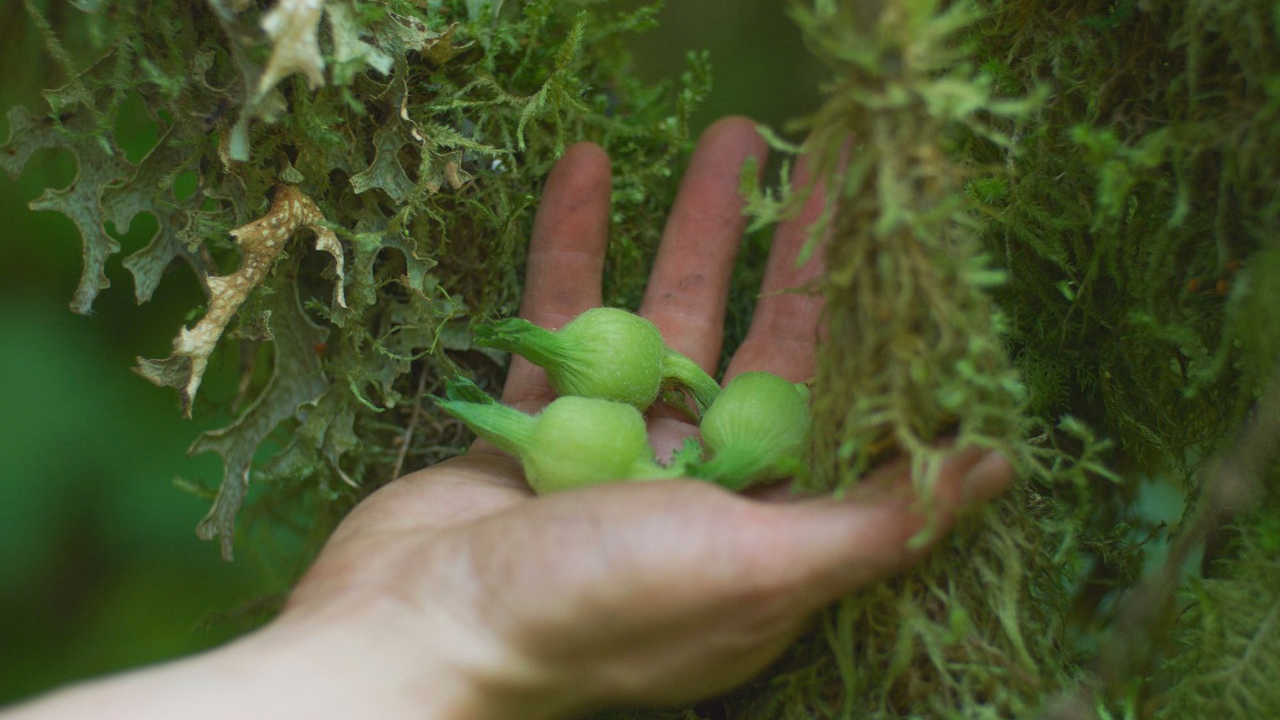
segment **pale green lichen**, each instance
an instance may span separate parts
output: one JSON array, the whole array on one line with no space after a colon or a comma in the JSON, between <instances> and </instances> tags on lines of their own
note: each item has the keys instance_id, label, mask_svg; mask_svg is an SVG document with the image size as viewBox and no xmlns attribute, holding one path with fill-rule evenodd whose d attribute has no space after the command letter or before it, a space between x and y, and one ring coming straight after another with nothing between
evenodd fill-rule
<instances>
[{"instance_id":1,"label":"pale green lichen","mask_svg":"<svg viewBox=\"0 0 1280 720\"><path fill-rule=\"evenodd\" d=\"M42 147L67 148L80 166L76 180L32 205L67 213L80 228L85 250L84 276L71 306L83 314L107 283L103 268L120 249L106 226L125 227L140 213L154 215L159 227L148 246L127 258L139 301L146 301L176 261L188 266L211 297L202 319L179 332L172 358L139 361L142 374L181 390L183 411L200 413L202 366L229 333L236 334L248 369L259 356L276 371L243 382L245 407L235 424L198 440L192 451L215 450L226 460L226 474L201 535L221 537L224 555L232 554L233 523L251 475L288 496L300 482L351 502L400 471L445 455L460 441L417 433L424 395L462 367L491 384L501 368L471 345L469 323L510 314L518 297L523 251L540 185L567 142L592 139L609 149L615 170L615 241L607 263L611 297L620 303L637 297L643 281L631 268L654 245L677 178L671 168L688 148L687 114L706 87L706 60L692 58L686 87L644 87L628 78L620 36L652 25L650 8L627 12L547 0L513 4L487 14L460 2L173 2L96 3L82 19L96 28L100 57L85 69L78 69L35 2L27 3L29 20L46 29L45 44L67 76L42 117L14 107L0 161L12 176ZM123 100L139 95L157 126L158 140L139 163L130 162L111 132ZM300 428L313 443L285 442L278 459L252 464L260 449ZM299 222L271 202L284 193L310 208ZM174 193L178 177L195 178L195 192ZM299 243L312 238L321 252L310 254Z\"/></svg>"}]
</instances>

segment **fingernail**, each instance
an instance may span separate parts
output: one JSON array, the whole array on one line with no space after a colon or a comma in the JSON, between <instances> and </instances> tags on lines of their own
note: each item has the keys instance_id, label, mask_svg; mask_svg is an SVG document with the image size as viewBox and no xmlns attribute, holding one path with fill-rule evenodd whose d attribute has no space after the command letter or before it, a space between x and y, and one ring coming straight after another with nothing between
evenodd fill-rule
<instances>
[{"instance_id":1,"label":"fingernail","mask_svg":"<svg viewBox=\"0 0 1280 720\"><path fill-rule=\"evenodd\" d=\"M989 451L984 455L968 470L963 479L963 498L965 502L984 502L997 496L1007 489L1013 478L1013 468L999 451Z\"/></svg>"}]
</instances>

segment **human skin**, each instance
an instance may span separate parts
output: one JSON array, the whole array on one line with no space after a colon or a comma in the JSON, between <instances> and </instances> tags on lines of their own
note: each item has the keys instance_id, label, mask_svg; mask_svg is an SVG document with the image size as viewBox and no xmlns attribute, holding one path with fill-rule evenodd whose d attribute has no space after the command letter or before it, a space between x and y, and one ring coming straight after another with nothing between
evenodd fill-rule
<instances>
[{"instance_id":1,"label":"human skin","mask_svg":"<svg viewBox=\"0 0 1280 720\"><path fill-rule=\"evenodd\" d=\"M906 460L883 466L846 498L799 498L777 490L746 496L693 480L604 484L546 496L533 496L517 461L480 442L461 457L406 475L369 496L341 523L276 620L251 635L198 656L64 690L11 711L4 720L68 718L363 717L551 720L619 704L684 704L728 690L765 668L827 603L904 570L928 551L907 543L929 520L948 528L958 512L996 496L1008 485L1013 471L1000 456L961 449L945 464L928 519L917 510ZM744 161L765 158L765 146L748 119L727 118L709 128L697 146L668 221L640 311L658 326L668 344L711 371L720 355L727 288L744 225L737 188ZM610 168L603 149L584 143L569 147L548 178L531 239L521 316L553 329L601 302L600 284L609 220ZM730 362L725 380L744 371L766 370L796 381L812 377L822 301L818 294L785 291L805 286L821 276L821 254L799 269L794 262L820 209L817 192L798 218L779 226L748 335ZM503 402L533 413L554 398L542 370L516 357L504 388ZM648 418L651 442L662 456L695 430L680 412L656 410Z\"/></svg>"}]
</instances>

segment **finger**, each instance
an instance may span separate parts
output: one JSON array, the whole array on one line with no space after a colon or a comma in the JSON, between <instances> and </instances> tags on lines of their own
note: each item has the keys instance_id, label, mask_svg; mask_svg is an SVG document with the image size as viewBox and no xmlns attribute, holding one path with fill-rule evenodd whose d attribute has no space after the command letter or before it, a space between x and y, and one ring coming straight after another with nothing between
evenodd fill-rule
<instances>
[{"instance_id":1,"label":"finger","mask_svg":"<svg viewBox=\"0 0 1280 720\"><path fill-rule=\"evenodd\" d=\"M743 165L751 157L762 165L767 149L750 119L736 117L720 120L703 133L692 156L665 230L639 313L657 324L668 344L710 372L716 366L721 348L726 300L730 277L746 221L738 189Z\"/></svg>"},{"instance_id":2,"label":"finger","mask_svg":"<svg viewBox=\"0 0 1280 720\"><path fill-rule=\"evenodd\" d=\"M907 568L919 560L929 547L945 535L959 510L991 499L1006 489L1014 476L1011 465L999 454L968 447L945 460L931 502L924 508L911 488L907 462L898 463L885 470L894 482L870 495L846 499L824 498L788 504L766 505L776 521L756 537L771 548L769 556L776 566L764 570L792 585L814 608ZM924 547L911 542L927 526L931 531Z\"/></svg>"},{"instance_id":3,"label":"finger","mask_svg":"<svg viewBox=\"0 0 1280 720\"><path fill-rule=\"evenodd\" d=\"M611 183L609 158L602 148L590 143L579 143L569 147L551 171L534 221L526 267L525 288L519 315L536 324L553 329L560 327L579 314L601 303L601 285L609 222ZM543 371L522 358L516 356L512 361L503 395L503 402L528 410L536 409L554 397Z\"/></svg>"},{"instance_id":4,"label":"finger","mask_svg":"<svg viewBox=\"0 0 1280 720\"><path fill-rule=\"evenodd\" d=\"M799 260L811 241L815 225L823 213L826 200L826 185L819 180L813 187L797 217L779 225L774 237L761 289L747 336L735 354L725 374L725 382L741 372L762 370L775 373L795 382L808 381L814 374L818 326L824 306L824 298L816 289L824 270L822 245L817 246L802 265ZM808 164L803 159L799 164L793 186L798 190L807 186L810 181Z\"/></svg>"}]
</instances>

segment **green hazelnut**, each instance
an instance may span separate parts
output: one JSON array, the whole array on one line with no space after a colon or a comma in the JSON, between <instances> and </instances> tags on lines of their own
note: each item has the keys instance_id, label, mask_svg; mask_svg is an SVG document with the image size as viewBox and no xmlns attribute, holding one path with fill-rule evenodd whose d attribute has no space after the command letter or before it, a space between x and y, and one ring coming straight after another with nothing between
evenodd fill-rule
<instances>
[{"instance_id":1,"label":"green hazelnut","mask_svg":"<svg viewBox=\"0 0 1280 720\"><path fill-rule=\"evenodd\" d=\"M593 398L566 396L553 401L538 417L533 429L530 451L522 458L528 482L539 494L619 479L651 479L667 476L663 468L655 461L643 416L632 405Z\"/></svg>"},{"instance_id":2,"label":"green hazelnut","mask_svg":"<svg viewBox=\"0 0 1280 720\"><path fill-rule=\"evenodd\" d=\"M808 389L803 384L794 384L774 374L765 372L748 372L737 376L726 386L703 416L700 431L711 460L694 466L694 474L736 490L758 481L781 478L799 471L803 467L811 418Z\"/></svg>"},{"instance_id":3,"label":"green hazelnut","mask_svg":"<svg viewBox=\"0 0 1280 720\"><path fill-rule=\"evenodd\" d=\"M520 459L530 486L539 495L583 486L624 479L656 479L676 476L679 472L664 468L655 461L643 417L637 409L627 404L594 398L566 396L556 399L536 417L493 402L439 401L442 408L468 425L476 434Z\"/></svg>"},{"instance_id":4,"label":"green hazelnut","mask_svg":"<svg viewBox=\"0 0 1280 720\"><path fill-rule=\"evenodd\" d=\"M642 410L650 407L664 386L673 386L690 390L700 411L714 400L719 389L715 381L688 358L668 348L653 323L632 313L614 308L593 308L583 313L557 331L549 331L524 320L513 318L476 328L476 345L515 352L546 370L550 384L558 394L606 399L628 404Z\"/></svg>"}]
</instances>

